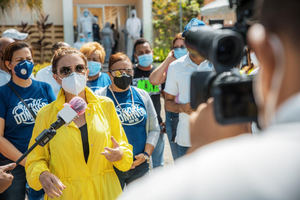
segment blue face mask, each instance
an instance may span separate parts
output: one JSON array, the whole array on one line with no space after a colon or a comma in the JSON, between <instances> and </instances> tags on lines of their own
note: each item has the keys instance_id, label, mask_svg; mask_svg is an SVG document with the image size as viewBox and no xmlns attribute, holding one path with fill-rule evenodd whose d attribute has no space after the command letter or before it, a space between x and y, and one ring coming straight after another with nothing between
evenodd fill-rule
<instances>
[{"instance_id":1,"label":"blue face mask","mask_svg":"<svg viewBox=\"0 0 300 200\"><path fill-rule=\"evenodd\" d=\"M150 52L150 54L146 54L139 56L138 57L138 61L139 65L143 67L147 67L153 63L153 56Z\"/></svg>"},{"instance_id":2,"label":"blue face mask","mask_svg":"<svg viewBox=\"0 0 300 200\"><path fill-rule=\"evenodd\" d=\"M99 62L92 61L88 61L88 66L89 72L88 76L94 76L98 74L101 70L102 66L101 68L101 63Z\"/></svg>"},{"instance_id":3,"label":"blue face mask","mask_svg":"<svg viewBox=\"0 0 300 200\"><path fill-rule=\"evenodd\" d=\"M22 60L24 61L20 61L14 68L14 69L16 76L20 78L25 80L29 78L32 73L34 65L33 63L27 60Z\"/></svg>"},{"instance_id":4,"label":"blue face mask","mask_svg":"<svg viewBox=\"0 0 300 200\"><path fill-rule=\"evenodd\" d=\"M88 17L89 13L87 12L85 12L83 13L85 17Z\"/></svg>"},{"instance_id":5,"label":"blue face mask","mask_svg":"<svg viewBox=\"0 0 300 200\"><path fill-rule=\"evenodd\" d=\"M80 42L85 42L85 38L80 38L80 40L79 38Z\"/></svg>"},{"instance_id":6,"label":"blue face mask","mask_svg":"<svg viewBox=\"0 0 300 200\"><path fill-rule=\"evenodd\" d=\"M174 55L176 59L177 59L187 54L187 52L188 52L186 48L175 48L174 51Z\"/></svg>"}]
</instances>

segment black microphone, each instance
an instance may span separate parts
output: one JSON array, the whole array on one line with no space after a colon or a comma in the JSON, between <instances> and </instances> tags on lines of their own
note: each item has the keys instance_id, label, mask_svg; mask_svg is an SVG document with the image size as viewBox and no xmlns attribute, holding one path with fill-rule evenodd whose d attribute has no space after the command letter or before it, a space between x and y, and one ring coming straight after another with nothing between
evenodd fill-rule
<instances>
[{"instance_id":1,"label":"black microphone","mask_svg":"<svg viewBox=\"0 0 300 200\"><path fill-rule=\"evenodd\" d=\"M35 139L36 142L16 161L16 164L18 164L34 149L37 145L44 146L55 136L56 132L57 128L58 129L65 124L67 124L67 125L73 121L76 117L84 113L87 106L86 102L80 97L76 96L76 97L72 98L69 103L65 103L63 109L58 112L58 118L55 122L51 124L49 129L46 129L41 132Z\"/></svg>"}]
</instances>

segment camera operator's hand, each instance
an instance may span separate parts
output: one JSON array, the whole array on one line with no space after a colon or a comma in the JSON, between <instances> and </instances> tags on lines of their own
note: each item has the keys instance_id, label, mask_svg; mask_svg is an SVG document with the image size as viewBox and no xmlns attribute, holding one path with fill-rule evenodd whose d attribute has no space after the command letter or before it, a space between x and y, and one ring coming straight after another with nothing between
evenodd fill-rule
<instances>
[{"instance_id":1,"label":"camera operator's hand","mask_svg":"<svg viewBox=\"0 0 300 200\"><path fill-rule=\"evenodd\" d=\"M190 103L186 103L188 104L180 104L180 112L183 112L189 115L193 112L192 107L191 109Z\"/></svg>"},{"instance_id":2,"label":"camera operator's hand","mask_svg":"<svg viewBox=\"0 0 300 200\"><path fill-rule=\"evenodd\" d=\"M236 136L243 133L250 133L250 124L248 123L228 125L221 125L216 122L213 111L213 99L211 98L205 103L200 104L195 112L191 114L190 119L190 127L191 141L192 145L190 149L189 148L189 153L193 152L198 148L207 144L214 142L218 140Z\"/></svg>"},{"instance_id":3,"label":"camera operator's hand","mask_svg":"<svg viewBox=\"0 0 300 200\"><path fill-rule=\"evenodd\" d=\"M16 166L15 162L10 164L2 166L0 166L0 193L4 192L11 184L13 180L13 178L14 178L12 174L11 174L7 172L13 170Z\"/></svg>"}]
</instances>

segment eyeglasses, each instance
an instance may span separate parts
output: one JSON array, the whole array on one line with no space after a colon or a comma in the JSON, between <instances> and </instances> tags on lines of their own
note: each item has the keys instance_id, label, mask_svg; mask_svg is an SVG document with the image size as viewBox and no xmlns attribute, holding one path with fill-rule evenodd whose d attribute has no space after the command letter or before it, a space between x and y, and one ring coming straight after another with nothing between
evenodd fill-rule
<instances>
[{"instance_id":1,"label":"eyeglasses","mask_svg":"<svg viewBox=\"0 0 300 200\"><path fill-rule=\"evenodd\" d=\"M118 69L110 70L110 74L111 73L113 77L121 77L123 73L129 74L131 75L133 74L133 70L132 68L128 68L126 69Z\"/></svg>"},{"instance_id":2,"label":"eyeglasses","mask_svg":"<svg viewBox=\"0 0 300 200\"><path fill-rule=\"evenodd\" d=\"M59 73L64 76L69 76L73 71L71 66L64 66L59 69ZM86 72L87 68L86 69L85 65L79 64L75 66L75 72L79 73L83 73L82 74Z\"/></svg>"},{"instance_id":3,"label":"eyeglasses","mask_svg":"<svg viewBox=\"0 0 300 200\"><path fill-rule=\"evenodd\" d=\"M181 46L174 46L174 50L176 48L182 48L183 49L187 47L183 45Z\"/></svg>"}]
</instances>

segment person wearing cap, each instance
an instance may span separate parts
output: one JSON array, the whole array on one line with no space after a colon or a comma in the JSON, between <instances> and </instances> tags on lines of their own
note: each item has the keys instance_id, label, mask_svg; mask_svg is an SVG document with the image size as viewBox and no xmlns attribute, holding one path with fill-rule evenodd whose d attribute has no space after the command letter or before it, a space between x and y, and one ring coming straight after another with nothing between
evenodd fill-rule
<instances>
[{"instance_id":1,"label":"person wearing cap","mask_svg":"<svg viewBox=\"0 0 300 200\"><path fill-rule=\"evenodd\" d=\"M299 77L300 71L299 65L300 61L299 53L300 47L300 20L300 0L288 0L283 4L281 0L257 0L255 7L256 24L252 25L247 33L248 43L257 55L260 65L260 69L254 83L254 97L258 107L258 117L262 130L259 136L254 136L247 134L228 139L221 140L203 147L184 159L172 169L164 170L152 176L151 180L136 183L129 194L120 199L136 199L146 193L142 200L153 199L171 199L175 200L184 199L237 200L300 200L300 194L300 147L300 81ZM191 117L191 128L197 135L202 131L198 122L202 110L209 106L201 103L196 114ZM212 128L206 130L205 136L225 134L223 129L219 129L206 123L205 125ZM207 116L202 118L202 123L206 122L212 118ZM148 192L150 187L154 192ZM275 20L275 15L280 17Z\"/></svg>"},{"instance_id":2,"label":"person wearing cap","mask_svg":"<svg viewBox=\"0 0 300 200\"><path fill-rule=\"evenodd\" d=\"M2 37L10 38L15 40L18 41L22 41L26 39L27 39L28 35L28 33L22 33L15 29L9 29L5 30L2 34Z\"/></svg>"},{"instance_id":3,"label":"person wearing cap","mask_svg":"<svg viewBox=\"0 0 300 200\"><path fill-rule=\"evenodd\" d=\"M175 141L178 144L177 153L178 158L186 154L187 150L191 145L189 131L189 116L192 111L190 104L190 78L193 72L198 71L209 71L213 69L212 65L207 61L202 56L197 53L197 51L186 45L188 53L170 64L168 71L168 75L166 81L165 90L165 105L167 111L172 112L179 113L179 121L177 127L177 131ZM184 37L185 32L189 30L191 27L198 26L205 26L204 22L195 18L193 18L185 27L184 31L182 35Z\"/></svg>"},{"instance_id":4,"label":"person wearing cap","mask_svg":"<svg viewBox=\"0 0 300 200\"><path fill-rule=\"evenodd\" d=\"M10 38L0 38L0 86L4 85L9 82L9 81L11 78L11 76L7 68L5 67L3 59L4 51L6 47L10 44L14 42L14 40Z\"/></svg>"}]
</instances>

